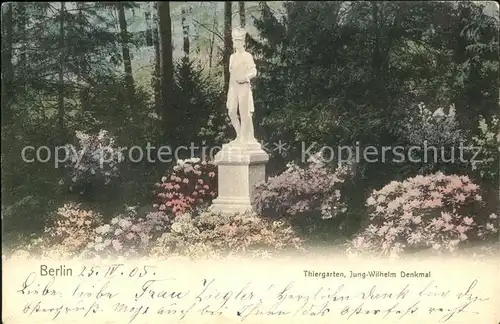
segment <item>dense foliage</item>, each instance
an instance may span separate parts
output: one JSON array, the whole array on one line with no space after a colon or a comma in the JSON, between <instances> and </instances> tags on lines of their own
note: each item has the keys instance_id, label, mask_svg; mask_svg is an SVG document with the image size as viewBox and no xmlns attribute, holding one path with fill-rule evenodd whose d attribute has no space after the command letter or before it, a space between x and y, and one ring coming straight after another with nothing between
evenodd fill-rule
<instances>
[{"instance_id":1,"label":"dense foliage","mask_svg":"<svg viewBox=\"0 0 500 324\"><path fill-rule=\"evenodd\" d=\"M252 83L255 106L256 137L266 143L271 157L266 169L271 178L256 187L253 200L257 214L223 218L204 210L217 194L217 171L215 165L196 159L205 153L185 151L167 163L156 159L161 146L218 146L234 137L225 106L228 42L218 28L228 25L228 17L220 17L217 3L201 4L164 2L153 10L152 3L124 2L117 3L13 2L2 6L2 219L5 237L11 246L20 241L31 252L46 253L52 245L67 254L105 255L221 253L227 251L302 249L302 243L320 236L330 245L346 239L353 250L387 253L430 248L453 250L476 240L494 242L498 228L499 182L499 142L498 18L484 10L484 2L356 2L332 1L262 2L247 15L246 23L254 27L247 40L247 50L253 54L259 75ZM303 160L304 146L344 148L436 146L438 158L416 163L408 159L369 162L365 159L346 161L337 156L327 163ZM152 159L131 160L131 147L149 147ZM193 6L191 28L176 13L182 6ZM477 157L471 149L459 160L459 146L481 148ZM145 15L146 30L135 31L134 22ZM67 158L56 166L55 153L65 153ZM151 57L145 64L139 54L150 51ZM276 151L274 144L285 142L287 150ZM174 34L176 23L182 28L182 36ZM418 151L409 157L422 158L426 152Z\"/></svg>"}]
</instances>

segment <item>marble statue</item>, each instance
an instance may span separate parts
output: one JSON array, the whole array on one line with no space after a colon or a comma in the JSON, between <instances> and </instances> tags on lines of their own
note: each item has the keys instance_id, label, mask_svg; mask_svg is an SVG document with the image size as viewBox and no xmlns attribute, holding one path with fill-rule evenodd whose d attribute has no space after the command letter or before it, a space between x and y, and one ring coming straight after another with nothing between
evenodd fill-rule
<instances>
[{"instance_id":1,"label":"marble statue","mask_svg":"<svg viewBox=\"0 0 500 324\"><path fill-rule=\"evenodd\" d=\"M252 55L245 51L244 44L246 32L243 28L236 28L232 33L235 52L231 55L229 64L230 76L227 101L227 107L231 122L236 132L236 139L227 144L223 144L221 150L215 155L215 163L218 168L218 196L213 202L211 208L214 212L225 214L232 214L252 211L251 196L256 184L266 180L266 165L270 156L264 151L262 145L254 138L254 129L252 117L254 110L254 105L250 80L256 76L257 72ZM238 119L238 111L240 116Z\"/></svg>"},{"instance_id":2,"label":"marble statue","mask_svg":"<svg viewBox=\"0 0 500 324\"><path fill-rule=\"evenodd\" d=\"M253 98L250 80L255 77L257 73L255 64L252 55L246 51L244 47L246 32L243 28L235 28L232 33L233 44L235 51L230 57L229 64L229 69L230 75L227 99L227 108L231 122L236 132L236 139L230 144L243 143L255 143L253 120L252 119L254 108ZM240 119L238 119L238 112L239 110Z\"/></svg>"}]
</instances>

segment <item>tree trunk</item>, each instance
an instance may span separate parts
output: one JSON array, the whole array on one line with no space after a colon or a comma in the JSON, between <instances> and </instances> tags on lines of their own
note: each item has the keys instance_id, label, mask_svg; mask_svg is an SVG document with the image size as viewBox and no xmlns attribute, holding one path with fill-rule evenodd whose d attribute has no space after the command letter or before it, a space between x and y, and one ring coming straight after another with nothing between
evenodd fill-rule
<instances>
[{"instance_id":1,"label":"tree trunk","mask_svg":"<svg viewBox=\"0 0 500 324\"><path fill-rule=\"evenodd\" d=\"M146 47L153 46L153 40L151 22L151 14L150 12L146 12L144 13L145 21L147 26L146 33Z\"/></svg>"},{"instance_id":2,"label":"tree trunk","mask_svg":"<svg viewBox=\"0 0 500 324\"><path fill-rule=\"evenodd\" d=\"M233 52L232 35L232 1L225 1L224 4L224 46L223 61L224 67L224 87L226 93L229 86L229 60L230 56Z\"/></svg>"},{"instance_id":3,"label":"tree trunk","mask_svg":"<svg viewBox=\"0 0 500 324\"><path fill-rule=\"evenodd\" d=\"M19 36L21 43L22 43L20 51L20 67L23 71L20 73L25 73L27 66L27 36L26 34L27 20L26 3L22 2L18 2L16 6L19 6L19 16L18 20L19 28L20 35ZM25 78L24 74L22 78L16 78L21 82L20 86L25 92L27 84L26 81L26 76Z\"/></svg>"},{"instance_id":4,"label":"tree trunk","mask_svg":"<svg viewBox=\"0 0 500 324\"><path fill-rule=\"evenodd\" d=\"M154 89L155 111L158 117L162 116L161 105L161 55L160 48L159 35L158 31L159 25L158 15L155 14L153 27L153 41L155 52L155 64L153 85ZM157 13L158 8L157 7L157 1L154 5Z\"/></svg>"},{"instance_id":5,"label":"tree trunk","mask_svg":"<svg viewBox=\"0 0 500 324\"><path fill-rule=\"evenodd\" d=\"M171 142L175 139L176 116L175 115L173 103L173 74L172 39L170 9L169 2L158 2L159 31L161 51L161 88L162 98L161 103L162 105L164 133L168 140Z\"/></svg>"},{"instance_id":6,"label":"tree trunk","mask_svg":"<svg viewBox=\"0 0 500 324\"><path fill-rule=\"evenodd\" d=\"M61 7L60 16L60 24L59 28L60 38L60 50L59 85L60 86L59 93L58 121L58 125L61 131L65 130L64 129L64 117L65 113L64 100L64 66L66 57L65 38L64 28L65 6L65 2L60 2Z\"/></svg>"},{"instance_id":7,"label":"tree trunk","mask_svg":"<svg viewBox=\"0 0 500 324\"><path fill-rule=\"evenodd\" d=\"M245 4L245 2L243 1L239 1L239 13L240 23L240 27L244 28L246 24Z\"/></svg>"},{"instance_id":8,"label":"tree trunk","mask_svg":"<svg viewBox=\"0 0 500 324\"><path fill-rule=\"evenodd\" d=\"M213 54L215 42L215 33L211 33L210 45L209 58L209 76L211 75L213 59ZM216 30L217 28L217 11L215 11L214 16L213 29Z\"/></svg>"},{"instance_id":9,"label":"tree trunk","mask_svg":"<svg viewBox=\"0 0 500 324\"><path fill-rule=\"evenodd\" d=\"M12 112L10 104L14 96L13 85L13 65L12 61L13 39L13 2L3 4L2 9L2 67L2 112L1 116L2 120L2 124L7 124L12 116Z\"/></svg>"},{"instance_id":10,"label":"tree trunk","mask_svg":"<svg viewBox=\"0 0 500 324\"><path fill-rule=\"evenodd\" d=\"M181 17L183 36L183 49L185 56L185 57L189 57L190 50L189 29L189 25L187 20L188 10L184 7L181 14L182 18Z\"/></svg>"},{"instance_id":11,"label":"tree trunk","mask_svg":"<svg viewBox=\"0 0 500 324\"><path fill-rule=\"evenodd\" d=\"M117 5L119 22L120 28L121 39L122 53L124 66L125 76L125 80L128 103L129 104L133 120L137 119L137 113L136 106L134 102L135 95L133 75L132 72L131 60L129 46L129 37L127 29L127 24L125 14L125 8L123 3L119 2Z\"/></svg>"},{"instance_id":12,"label":"tree trunk","mask_svg":"<svg viewBox=\"0 0 500 324\"><path fill-rule=\"evenodd\" d=\"M84 84L82 76L84 68L85 61L83 57L77 53L75 58L76 75L76 79L78 86L81 86L79 93L81 109L82 112L87 110L89 105L88 98L89 93L88 85ZM84 9L85 5L82 3L76 3L76 7L79 11L80 15ZM85 33L84 26L83 24L79 24L79 34L82 35Z\"/></svg>"},{"instance_id":13,"label":"tree trunk","mask_svg":"<svg viewBox=\"0 0 500 324\"><path fill-rule=\"evenodd\" d=\"M377 80L379 76L380 72L381 59L380 54L380 39L379 12L379 4L375 2L371 2L371 6L373 26L373 30L375 34L373 50L372 55L372 70L374 74L375 78L373 79Z\"/></svg>"},{"instance_id":14,"label":"tree trunk","mask_svg":"<svg viewBox=\"0 0 500 324\"><path fill-rule=\"evenodd\" d=\"M193 42L195 45L195 51L198 55L200 52L200 42L199 44L200 35L199 24L193 24L193 33L192 31L193 37ZM191 5L189 8L189 13L191 17L190 22L194 21L193 20L193 8Z\"/></svg>"}]
</instances>

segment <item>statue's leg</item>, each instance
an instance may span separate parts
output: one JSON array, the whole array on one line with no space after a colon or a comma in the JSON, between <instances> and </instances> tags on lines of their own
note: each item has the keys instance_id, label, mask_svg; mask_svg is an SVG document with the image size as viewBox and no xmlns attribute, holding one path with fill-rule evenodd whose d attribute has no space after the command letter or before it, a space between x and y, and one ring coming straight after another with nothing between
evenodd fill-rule
<instances>
[{"instance_id":1,"label":"statue's leg","mask_svg":"<svg viewBox=\"0 0 500 324\"><path fill-rule=\"evenodd\" d=\"M236 96L234 92L228 96L227 104L228 112L231 122L232 125L235 130L237 139L240 135L240 131L241 127L240 120L239 122L237 111L238 113L238 101Z\"/></svg>"},{"instance_id":2,"label":"statue's leg","mask_svg":"<svg viewBox=\"0 0 500 324\"><path fill-rule=\"evenodd\" d=\"M248 142L249 141L255 141L254 134L254 129L251 115L248 103L249 101L249 91L241 91L240 95L238 99L239 103L241 119L241 133L244 141Z\"/></svg>"}]
</instances>

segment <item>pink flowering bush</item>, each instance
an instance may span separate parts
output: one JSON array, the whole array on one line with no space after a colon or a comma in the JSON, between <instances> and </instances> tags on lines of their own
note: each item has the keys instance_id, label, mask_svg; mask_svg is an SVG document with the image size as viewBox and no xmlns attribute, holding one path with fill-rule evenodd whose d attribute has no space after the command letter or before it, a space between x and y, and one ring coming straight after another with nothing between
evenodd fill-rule
<instances>
[{"instance_id":1,"label":"pink flowering bush","mask_svg":"<svg viewBox=\"0 0 500 324\"><path fill-rule=\"evenodd\" d=\"M102 222L102 216L92 211L83 210L80 204L73 203L69 203L58 209L54 216L50 219L50 223L45 227L45 235L38 242L41 248L49 246L63 246L69 254L78 252L87 245L93 232Z\"/></svg>"},{"instance_id":2,"label":"pink flowering bush","mask_svg":"<svg viewBox=\"0 0 500 324\"><path fill-rule=\"evenodd\" d=\"M193 211L195 208L205 204L210 204L213 199L217 196L217 188L216 167L213 162L201 160L198 157L184 160L178 160L172 171L166 176L162 177L161 182L155 185L157 188L157 202L154 206L160 211L177 216L189 211Z\"/></svg>"},{"instance_id":3,"label":"pink flowering bush","mask_svg":"<svg viewBox=\"0 0 500 324\"><path fill-rule=\"evenodd\" d=\"M252 199L257 212L264 215L280 216L287 215L296 215L308 213L315 213L319 215L324 219L333 218L346 211L346 206L341 197L341 188L348 174L348 168L344 167L333 169L327 166L320 160L313 159L308 166L302 168L293 163L288 164L288 168L280 174L274 177L269 178L267 182L258 184L255 188Z\"/></svg>"},{"instance_id":4,"label":"pink flowering bush","mask_svg":"<svg viewBox=\"0 0 500 324\"><path fill-rule=\"evenodd\" d=\"M186 256L194 258L207 256L214 257L238 253L244 253L248 256L260 256L287 249L303 250L303 241L286 221L270 221L251 213L232 215L222 215L205 211L198 216L183 214L174 219L171 226L171 230L165 233L155 242L150 255L156 257L177 255L178 256Z\"/></svg>"},{"instance_id":5,"label":"pink flowering bush","mask_svg":"<svg viewBox=\"0 0 500 324\"><path fill-rule=\"evenodd\" d=\"M91 236L91 240L87 245L84 254L90 256L97 255L101 256L106 255L140 256L147 253L152 243L166 228L168 224L168 218L166 214L162 212L155 212L149 213L143 218L138 218L134 208L129 208L128 212L122 215L112 218L110 222L95 228Z\"/></svg>"},{"instance_id":6,"label":"pink flowering bush","mask_svg":"<svg viewBox=\"0 0 500 324\"><path fill-rule=\"evenodd\" d=\"M69 171L70 185L70 190L75 184L86 183L91 183L97 180L105 184L109 184L113 178L118 177L118 166L124 159L119 148L116 146L114 138L110 136L107 131L102 130L97 134L90 135L80 131L76 131L76 136L79 143L75 146L71 144L67 144L65 148L68 160L65 166ZM59 183L62 185L66 182L62 179Z\"/></svg>"},{"instance_id":7,"label":"pink flowering bush","mask_svg":"<svg viewBox=\"0 0 500 324\"><path fill-rule=\"evenodd\" d=\"M366 202L369 211L370 225L354 238L348 248L348 252L368 252L396 256L402 252L430 248L440 251L454 251L461 245L472 240L490 238L498 232L498 226L494 223L497 216L493 214L488 217L480 217L478 213L482 204L482 198L479 192L479 187L466 176L448 175L440 172L426 176L420 175L400 182L392 181L380 190L374 190Z\"/></svg>"}]
</instances>

